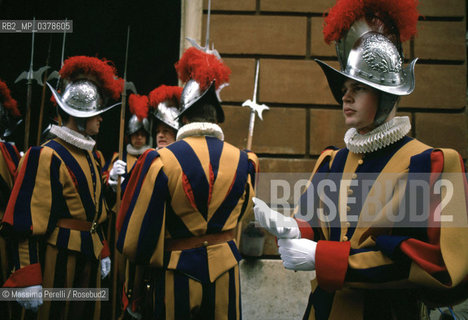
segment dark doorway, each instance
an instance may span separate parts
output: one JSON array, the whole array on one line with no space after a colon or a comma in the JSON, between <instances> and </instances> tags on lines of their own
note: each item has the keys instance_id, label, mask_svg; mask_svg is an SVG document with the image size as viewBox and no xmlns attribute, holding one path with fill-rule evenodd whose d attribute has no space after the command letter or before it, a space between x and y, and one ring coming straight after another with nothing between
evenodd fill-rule
<instances>
[{"instance_id":1,"label":"dark doorway","mask_svg":"<svg viewBox=\"0 0 468 320\"><path fill-rule=\"evenodd\" d=\"M76 55L95 56L113 61L118 71L119 76L123 78L127 25L131 27L128 65L127 70L127 80L133 82L139 94L147 94L153 89L162 84L177 85L177 76L173 66L179 56L180 14L180 0L132 1L117 0L107 1L73 1L69 0L53 1L0 0L0 19L28 20L32 18L62 20L66 18L73 21L73 32L66 35L65 58ZM0 78L7 82L23 113L26 105L26 82L13 83L20 73L29 69L31 53L31 33L0 33ZM35 33L34 70L44 66L48 57L51 70L60 69L63 33ZM100 134L96 137L99 148L107 158L118 149L118 141L120 110L115 108L105 114ZM42 87L34 83L32 99L30 136L30 145L36 144L40 103L42 95ZM46 90L46 100L43 127L47 126L54 112L50 99L50 92ZM19 127L12 139L22 151L24 128ZM52 46L48 55L49 42ZM126 115L128 119L128 105Z\"/></svg>"}]
</instances>

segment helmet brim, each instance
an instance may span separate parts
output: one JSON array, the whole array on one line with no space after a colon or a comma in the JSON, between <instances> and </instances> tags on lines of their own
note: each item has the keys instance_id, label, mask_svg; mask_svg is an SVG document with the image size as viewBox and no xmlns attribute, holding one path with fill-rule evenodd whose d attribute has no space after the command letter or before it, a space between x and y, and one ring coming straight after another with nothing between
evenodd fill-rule
<instances>
[{"instance_id":1,"label":"helmet brim","mask_svg":"<svg viewBox=\"0 0 468 320\"><path fill-rule=\"evenodd\" d=\"M54 97L57 102L57 103L62 110L71 116L78 118L87 118L95 116L103 113L121 104L121 102L119 102L110 106L97 110L93 111L83 111L77 110L68 105L67 104L62 98L60 94L47 82L46 82Z\"/></svg>"},{"instance_id":2,"label":"helmet brim","mask_svg":"<svg viewBox=\"0 0 468 320\"><path fill-rule=\"evenodd\" d=\"M323 62L317 59L314 59L322 69L328 80L329 86L336 101L340 104L342 103L342 86L346 80L351 79L369 86L383 92L395 95L402 96L411 94L415 87L414 67L418 59L416 58L404 69L404 73L408 76L404 78L406 81L396 86L382 85L367 80L362 78L357 75L351 74L341 71L335 69Z\"/></svg>"}]
</instances>

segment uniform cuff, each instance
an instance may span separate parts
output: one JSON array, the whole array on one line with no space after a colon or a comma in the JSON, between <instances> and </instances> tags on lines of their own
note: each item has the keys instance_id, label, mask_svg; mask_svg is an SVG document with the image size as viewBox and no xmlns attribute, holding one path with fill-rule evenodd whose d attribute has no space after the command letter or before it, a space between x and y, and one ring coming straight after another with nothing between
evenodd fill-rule
<instances>
[{"instance_id":1,"label":"uniform cuff","mask_svg":"<svg viewBox=\"0 0 468 320\"><path fill-rule=\"evenodd\" d=\"M110 249L107 241L105 240L103 240L103 247L101 253L101 259L103 259L110 256Z\"/></svg>"},{"instance_id":2,"label":"uniform cuff","mask_svg":"<svg viewBox=\"0 0 468 320\"><path fill-rule=\"evenodd\" d=\"M303 220L296 218L295 217L295 221L296 221L299 228L301 234L301 238L305 238L310 240L314 240L314 232L312 228L309 223L304 220Z\"/></svg>"},{"instance_id":3,"label":"uniform cuff","mask_svg":"<svg viewBox=\"0 0 468 320\"><path fill-rule=\"evenodd\" d=\"M41 267L39 263L35 263L22 268L16 271L12 274L10 276L7 280L3 285L3 287L27 287L35 285L42 285L42 280Z\"/></svg>"},{"instance_id":4,"label":"uniform cuff","mask_svg":"<svg viewBox=\"0 0 468 320\"><path fill-rule=\"evenodd\" d=\"M343 286L348 266L348 260L350 249L350 241L343 242L329 241L318 241L316 251L316 272L318 285L323 289L327 291L335 291Z\"/></svg>"}]
</instances>

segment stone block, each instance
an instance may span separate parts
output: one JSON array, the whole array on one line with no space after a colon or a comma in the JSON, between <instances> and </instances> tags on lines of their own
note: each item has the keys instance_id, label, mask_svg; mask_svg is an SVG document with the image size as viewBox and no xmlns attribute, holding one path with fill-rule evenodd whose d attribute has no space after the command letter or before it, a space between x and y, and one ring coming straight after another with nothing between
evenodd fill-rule
<instances>
[{"instance_id":1,"label":"stone block","mask_svg":"<svg viewBox=\"0 0 468 320\"><path fill-rule=\"evenodd\" d=\"M465 61L466 56L465 37L465 21L419 21L418 26L418 33L414 42L414 48L415 56L421 59L446 60L454 60Z\"/></svg>"},{"instance_id":2,"label":"stone block","mask_svg":"<svg viewBox=\"0 0 468 320\"><path fill-rule=\"evenodd\" d=\"M322 13L326 11L336 3L334 1L326 0L316 0L312 1L296 0L290 0L286 1L282 0L260 0L260 10L263 11L286 12L292 12L299 13L297 12L308 13Z\"/></svg>"},{"instance_id":3,"label":"stone block","mask_svg":"<svg viewBox=\"0 0 468 320\"><path fill-rule=\"evenodd\" d=\"M256 117L252 147L253 152L265 154L305 154L305 109L297 108L284 108L276 107L263 112L263 122ZM225 112L227 121L222 126L225 133L226 140L236 146L242 148L246 147L250 114L250 109L238 106L223 106Z\"/></svg>"},{"instance_id":4,"label":"stone block","mask_svg":"<svg viewBox=\"0 0 468 320\"><path fill-rule=\"evenodd\" d=\"M230 81L229 86L223 88L220 95L223 101L228 102L243 102L248 99L252 99L254 90L255 68L255 59L239 58L225 58L224 61L231 69ZM261 71L261 61L260 63L260 73Z\"/></svg>"},{"instance_id":5,"label":"stone block","mask_svg":"<svg viewBox=\"0 0 468 320\"><path fill-rule=\"evenodd\" d=\"M234 1L226 0L215 0L211 2L211 10L232 11L255 11L256 9L256 0L238 0ZM203 6L204 10L207 10L208 6L208 0L204 0L203 2L204 2Z\"/></svg>"},{"instance_id":6,"label":"stone block","mask_svg":"<svg viewBox=\"0 0 468 320\"><path fill-rule=\"evenodd\" d=\"M415 126L416 138L429 145L435 147L448 148L452 148L456 150L461 154L463 158L466 158L468 154L468 141L467 118L465 113L450 114L436 113L415 113Z\"/></svg>"},{"instance_id":7,"label":"stone block","mask_svg":"<svg viewBox=\"0 0 468 320\"><path fill-rule=\"evenodd\" d=\"M466 65L440 65L416 64L416 86L414 92L408 96L402 97L400 106L405 107L427 109L435 108L440 109L462 109L466 104Z\"/></svg>"},{"instance_id":8,"label":"stone block","mask_svg":"<svg viewBox=\"0 0 468 320\"><path fill-rule=\"evenodd\" d=\"M324 148L331 145L341 148L345 146L343 139L344 135L348 128L344 124L344 118L341 109L337 110L317 109L310 109L310 155L320 155Z\"/></svg>"},{"instance_id":9,"label":"stone block","mask_svg":"<svg viewBox=\"0 0 468 320\"><path fill-rule=\"evenodd\" d=\"M466 7L465 9L466 4L465 0L446 0L442 1L438 0L426 0L422 1L419 1L418 10L421 16L436 17L463 17L465 14Z\"/></svg>"},{"instance_id":10,"label":"stone block","mask_svg":"<svg viewBox=\"0 0 468 320\"><path fill-rule=\"evenodd\" d=\"M282 55L305 56L306 51L307 33L307 18L298 16L267 16L235 15L213 14L211 17L211 41L219 52L223 54L251 54ZM206 32L204 25L203 30L203 38Z\"/></svg>"},{"instance_id":11,"label":"stone block","mask_svg":"<svg viewBox=\"0 0 468 320\"><path fill-rule=\"evenodd\" d=\"M312 56L323 56L336 57L336 51L335 46L332 42L329 46L324 40L323 33L323 29L324 17L311 17L311 30L310 37L311 49L310 51Z\"/></svg>"},{"instance_id":12,"label":"stone block","mask_svg":"<svg viewBox=\"0 0 468 320\"><path fill-rule=\"evenodd\" d=\"M260 85L260 101L266 102L309 104L336 104L328 85L326 78L321 69L315 61L311 60L288 60L262 59L261 64ZM329 63L335 67L339 64L336 62Z\"/></svg>"},{"instance_id":13,"label":"stone block","mask_svg":"<svg viewBox=\"0 0 468 320\"><path fill-rule=\"evenodd\" d=\"M312 172L316 161L315 159L291 159L273 158L259 157L260 163L260 168L262 173L269 173L276 172L274 173L295 172Z\"/></svg>"},{"instance_id":14,"label":"stone block","mask_svg":"<svg viewBox=\"0 0 468 320\"><path fill-rule=\"evenodd\" d=\"M245 149L247 141L248 131L250 112L249 108L239 106L235 106L223 105L223 109L225 114L226 121L220 125L223 130L225 138L225 141L241 149ZM257 135L257 132L254 132L254 140Z\"/></svg>"}]
</instances>

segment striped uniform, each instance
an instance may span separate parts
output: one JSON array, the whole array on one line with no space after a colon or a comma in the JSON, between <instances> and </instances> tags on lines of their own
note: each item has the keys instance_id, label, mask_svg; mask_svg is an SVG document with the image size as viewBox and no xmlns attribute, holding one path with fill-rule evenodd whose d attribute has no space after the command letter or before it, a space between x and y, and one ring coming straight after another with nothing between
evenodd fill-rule
<instances>
[{"instance_id":1,"label":"striped uniform","mask_svg":"<svg viewBox=\"0 0 468 320\"><path fill-rule=\"evenodd\" d=\"M365 155L355 154L346 149L324 151L319 159L312 175L308 191L302 195L296 214L302 237L317 241L316 256L316 278L312 282L312 290L304 319L418 319L419 312L417 299L421 297L421 288L443 289L455 286L468 276L468 269L467 186L463 163L459 154L452 150L432 148L412 138L405 137L399 141L383 149ZM417 213L406 210L410 200L418 202L421 198L410 193L408 185L413 175L418 180L417 173L432 173L424 176L431 188L439 178L449 179L454 185L454 195L440 214L455 214L455 220L465 225L458 227L432 219L438 211L442 195L433 193L427 199L429 219L421 226L412 225L407 216L403 216L401 222L410 224L400 228L388 222L390 215L397 215L404 207L406 213ZM314 218L299 219L319 206L327 212L327 207L322 200L317 201L317 184L325 175L340 182L338 190L328 198L334 203L339 203L337 219L326 224ZM364 191L359 184L367 173L374 173L370 187ZM389 183L389 193L377 191L377 184ZM391 173L393 177L404 178L402 183L390 179L386 173ZM343 182L353 180L359 183L344 185ZM376 206L372 199L378 199L382 206ZM364 216L374 218L364 224ZM455 178L446 173L458 173Z\"/></svg>"},{"instance_id":2,"label":"striped uniform","mask_svg":"<svg viewBox=\"0 0 468 320\"><path fill-rule=\"evenodd\" d=\"M122 288L124 281L127 262L120 253L114 250L114 241L109 243L112 263L112 268L117 268L118 274L117 288ZM122 159L126 164L126 172L122 177L126 180L141 154L135 155L127 151L127 148L123 148ZM105 169L105 180L107 184L109 179L109 174L113 167L113 165L119 158L119 154L115 152ZM115 239L115 220L114 216L108 220L109 227L107 234L107 239ZM115 200L116 196L113 190L110 195L108 193L107 202L112 206L111 210L113 214L118 212L117 203ZM125 181L121 186L121 195L123 194L126 183ZM121 289L117 289L117 294L120 298ZM109 192L112 190L108 187Z\"/></svg>"},{"instance_id":3,"label":"striped uniform","mask_svg":"<svg viewBox=\"0 0 468 320\"><path fill-rule=\"evenodd\" d=\"M57 226L59 219L70 219L101 223L106 220L107 214L102 191L101 168L96 153L80 149L56 137L40 147L31 147L20 162L17 178L3 220L20 238L13 256L14 264L14 272L3 286L10 287L24 287L41 284L44 288L83 287L100 288L100 261L104 238L100 225L95 232L75 230ZM82 318L98 319L100 312L100 302L73 303L56 301L44 301L44 305L39 310L38 319L47 319L56 317L61 319Z\"/></svg>"},{"instance_id":4,"label":"striped uniform","mask_svg":"<svg viewBox=\"0 0 468 320\"><path fill-rule=\"evenodd\" d=\"M16 171L20 157L19 153L16 147L9 143L0 141L0 219L2 219L6 208L11 191L13 187ZM8 257L8 248L7 243L4 238L0 235L0 283L4 283L8 277L10 268ZM10 319L9 311L10 312L9 308L6 304L6 302L0 302L0 318L5 319Z\"/></svg>"},{"instance_id":5,"label":"striped uniform","mask_svg":"<svg viewBox=\"0 0 468 320\"><path fill-rule=\"evenodd\" d=\"M229 230L234 230L245 213L252 209L253 204L251 199L254 195L254 181L258 166L258 160L255 154L242 151L225 142L211 136L190 136L157 151L153 150L144 153L135 166L125 191L118 217L117 226L119 233L117 247L128 258L138 264L149 264L155 268L153 273L154 285L154 317L158 319L189 319L198 315L205 319L240 319L240 296L238 262L241 258L234 239L220 243L186 250L165 251L165 246L171 239L184 238L214 234Z\"/></svg>"}]
</instances>

